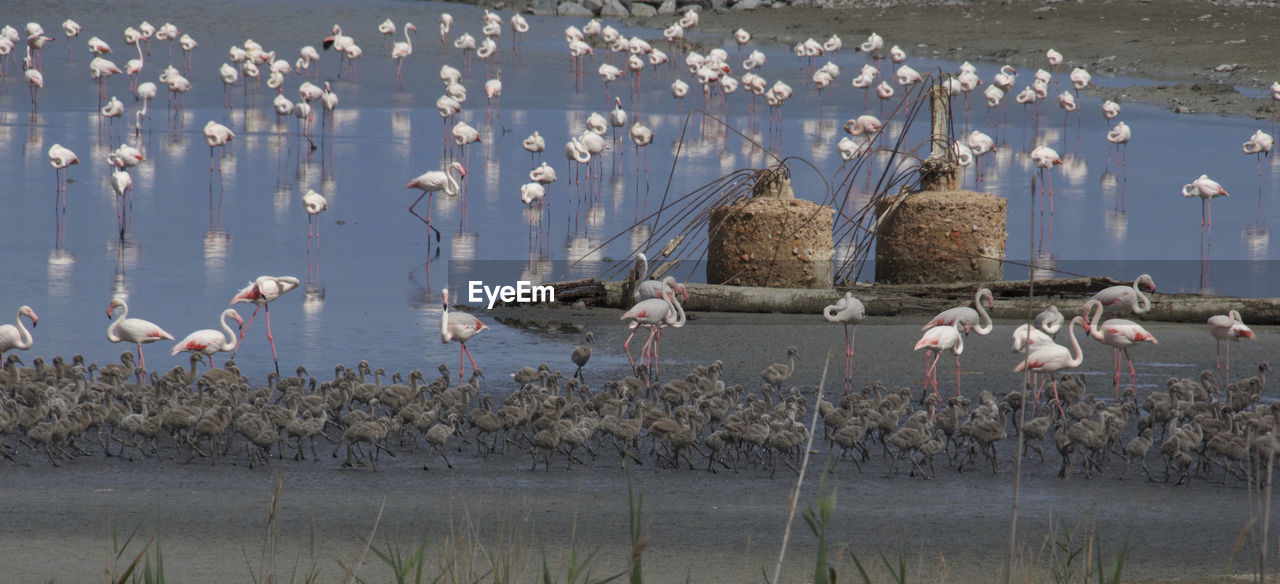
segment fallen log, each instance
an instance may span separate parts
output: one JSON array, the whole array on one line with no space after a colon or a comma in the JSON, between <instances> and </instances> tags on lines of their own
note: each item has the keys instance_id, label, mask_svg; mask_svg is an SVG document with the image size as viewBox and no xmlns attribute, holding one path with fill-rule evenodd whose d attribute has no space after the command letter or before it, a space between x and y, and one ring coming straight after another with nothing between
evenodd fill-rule
<instances>
[{"instance_id":1,"label":"fallen log","mask_svg":"<svg viewBox=\"0 0 1280 584\"><path fill-rule=\"evenodd\" d=\"M686 310L697 311L819 314L825 306L832 304L848 290L863 302L869 316L930 315L955 306L971 304L974 292L980 287L991 288L996 305L990 312L994 318L1025 319L1051 304L1056 304L1065 315L1079 314L1082 305L1089 295L1105 287L1125 283L1106 278L1085 277L1041 280L1034 281L1034 296L1030 296L1031 283L1027 281L1002 281L982 285L964 284L860 285L850 288L824 289L801 289L685 284L690 298L683 304ZM1249 298L1151 293L1151 311L1134 319L1153 321L1203 323L1211 316L1238 309L1248 324L1280 324L1280 298ZM585 279L549 284L555 288L557 301L564 304L583 303L590 306L624 309L631 305L629 299L624 300L625 281Z\"/></svg>"}]
</instances>

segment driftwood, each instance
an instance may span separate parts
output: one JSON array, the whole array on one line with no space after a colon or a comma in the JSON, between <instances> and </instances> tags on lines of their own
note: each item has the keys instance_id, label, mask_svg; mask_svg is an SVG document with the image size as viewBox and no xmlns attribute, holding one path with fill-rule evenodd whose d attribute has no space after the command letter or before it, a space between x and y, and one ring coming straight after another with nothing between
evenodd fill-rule
<instances>
[{"instance_id":1,"label":"driftwood","mask_svg":"<svg viewBox=\"0 0 1280 584\"><path fill-rule=\"evenodd\" d=\"M818 314L849 290L863 302L869 316L887 316L935 313L948 308L972 303L974 293L980 286L990 288L995 298L995 308L989 312L996 318L1026 318L1053 303L1067 316L1078 314L1085 299L1091 294L1106 287L1125 283L1106 278L1041 279L1034 282L1035 297L1028 296L1029 281L1002 281L978 285L970 283L902 285L866 285L837 289L795 289L686 284L689 297L683 308L693 311ZM1280 324L1280 298L1246 298L1154 293L1149 295L1152 308L1140 320L1203 323L1211 316L1238 309L1249 324ZM631 306L624 291L629 289L627 282L585 279L553 284L558 302L570 304L582 301L585 305L621 309Z\"/></svg>"}]
</instances>

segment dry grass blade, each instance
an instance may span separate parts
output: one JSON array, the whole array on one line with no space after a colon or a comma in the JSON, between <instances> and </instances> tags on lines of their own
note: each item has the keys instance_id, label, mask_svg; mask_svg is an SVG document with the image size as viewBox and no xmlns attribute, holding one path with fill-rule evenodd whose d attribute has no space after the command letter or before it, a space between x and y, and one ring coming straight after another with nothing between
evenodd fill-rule
<instances>
[{"instance_id":1,"label":"dry grass blade","mask_svg":"<svg viewBox=\"0 0 1280 584\"><path fill-rule=\"evenodd\" d=\"M385 506L385 496L380 505L378 513L373 526L362 551L360 557L354 567L354 570L348 568L339 561L339 565L343 568L346 574L345 582L349 584L358 580L358 574L372 546L373 539L375 535L381 520Z\"/></svg>"},{"instance_id":2,"label":"dry grass blade","mask_svg":"<svg viewBox=\"0 0 1280 584\"><path fill-rule=\"evenodd\" d=\"M792 524L801 488L803 484L813 444L817 422L819 418L819 408L815 407L808 433L808 437L801 463L796 484L789 499L788 506L788 515L784 530L783 539L779 556L774 572L773 577L769 582L776 583L780 582L781 572L789 542ZM830 359L830 349L827 354L814 403L821 403L825 381Z\"/></svg>"}]
</instances>

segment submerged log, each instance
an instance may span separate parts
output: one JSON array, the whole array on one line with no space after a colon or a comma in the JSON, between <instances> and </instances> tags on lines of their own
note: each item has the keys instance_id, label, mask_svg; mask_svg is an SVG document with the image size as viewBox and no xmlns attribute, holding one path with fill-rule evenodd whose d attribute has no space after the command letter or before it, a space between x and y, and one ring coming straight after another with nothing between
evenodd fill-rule
<instances>
[{"instance_id":1,"label":"submerged log","mask_svg":"<svg viewBox=\"0 0 1280 584\"><path fill-rule=\"evenodd\" d=\"M982 286L992 289L996 307L990 311L994 318L1025 319L1053 303L1067 316L1078 314L1088 296L1108 286L1124 283L1110 279L1085 277L1034 281L1035 296L1029 298L1029 281L1004 281L980 284L861 285L848 289L863 302L869 316L932 314L955 306L971 304L975 291ZM745 312L818 314L843 295L846 289L794 289L696 284L686 284L690 297L683 307L690 311ZM1152 321L1203 323L1211 316L1238 309L1249 324L1280 324L1280 298L1248 298L1150 293L1152 308L1147 314L1129 318ZM560 303L582 302L589 306L625 309L631 304L624 296L622 282L587 279L552 284Z\"/></svg>"}]
</instances>

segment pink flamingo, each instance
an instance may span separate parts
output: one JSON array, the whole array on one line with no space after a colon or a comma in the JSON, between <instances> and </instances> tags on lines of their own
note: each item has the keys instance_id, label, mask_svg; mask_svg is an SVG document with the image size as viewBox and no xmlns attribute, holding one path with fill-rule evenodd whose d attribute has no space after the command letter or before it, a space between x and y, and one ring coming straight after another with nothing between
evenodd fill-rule
<instances>
[{"instance_id":1,"label":"pink flamingo","mask_svg":"<svg viewBox=\"0 0 1280 584\"><path fill-rule=\"evenodd\" d=\"M459 383L462 384L465 364L462 360L464 356L472 363L473 371L478 369L466 346L466 342L489 327L475 317L469 314L455 311L450 314L449 307L449 294L447 288L443 292L443 310L441 322L440 338L442 343L456 342L460 343L460 360Z\"/></svg>"},{"instance_id":2,"label":"pink flamingo","mask_svg":"<svg viewBox=\"0 0 1280 584\"><path fill-rule=\"evenodd\" d=\"M137 348L139 365L145 370L145 361L142 351L142 344L154 342L163 339L174 340L173 336L152 322L134 318L127 318L128 307L124 299L118 296L112 298L107 310L107 318L111 317L116 308L121 308L120 314L107 329L107 339L112 342L125 342L134 343Z\"/></svg>"},{"instance_id":3,"label":"pink flamingo","mask_svg":"<svg viewBox=\"0 0 1280 584\"><path fill-rule=\"evenodd\" d=\"M1037 374L1048 373L1052 379L1052 384L1054 400L1058 406L1060 412L1065 418L1065 412L1057 391L1056 373L1063 369L1073 369L1079 367L1083 360L1083 353L1075 334L1073 326L1084 323L1083 317L1075 316L1068 325L1068 333L1072 346L1071 350L1052 341L1032 344L1027 356L1015 366L1014 372L1028 370ZM1037 386L1033 402L1038 404L1041 388Z\"/></svg>"},{"instance_id":4,"label":"pink flamingo","mask_svg":"<svg viewBox=\"0 0 1280 584\"><path fill-rule=\"evenodd\" d=\"M1156 286L1150 275L1141 273L1134 281L1132 285L1119 285L1107 287L1093 295L1090 299L1099 301L1108 313L1120 313L1128 310L1135 314L1144 314L1150 310L1150 299L1142 293L1140 287L1145 284L1149 292L1155 292Z\"/></svg>"},{"instance_id":5,"label":"pink flamingo","mask_svg":"<svg viewBox=\"0 0 1280 584\"><path fill-rule=\"evenodd\" d=\"M440 231L432 225L430 217L431 199L436 191L442 191L447 195L453 197L458 195L460 191L460 180L466 176L466 171L462 164L454 161L445 171L430 171L419 176L409 182L405 188L418 188L423 192L409 208L410 212L424 222L429 228L435 232L437 244L440 240ZM414 208L424 196L428 196L428 212L425 218L415 212Z\"/></svg>"},{"instance_id":6,"label":"pink flamingo","mask_svg":"<svg viewBox=\"0 0 1280 584\"><path fill-rule=\"evenodd\" d=\"M1222 371L1222 347L1223 341L1231 341L1238 342L1244 339L1251 339L1255 338L1253 331L1243 323L1240 313L1231 309L1227 315L1216 315L1209 318L1207 322L1210 328L1210 332L1217 342L1217 370ZM1230 383L1230 343L1227 343L1227 352L1226 379Z\"/></svg>"},{"instance_id":7,"label":"pink flamingo","mask_svg":"<svg viewBox=\"0 0 1280 584\"><path fill-rule=\"evenodd\" d=\"M237 339L237 345L233 352L232 359L238 352L240 343L260 308L264 309L267 326L267 337L272 350L276 372L279 373L278 358L271 329L268 304L281 296L297 287L300 283L298 278L289 276L279 277L263 275L247 285L232 298L230 304L243 303L252 303L256 305L255 309L248 322L244 324Z\"/></svg>"},{"instance_id":8,"label":"pink flamingo","mask_svg":"<svg viewBox=\"0 0 1280 584\"><path fill-rule=\"evenodd\" d=\"M1207 278L1209 270L1209 255L1207 251L1212 246L1212 223L1211 200L1219 196L1229 196L1228 192L1217 182L1203 174L1193 182L1182 186L1182 195L1188 198L1197 197L1202 199L1201 248L1202 252L1201 265L1201 286L1207 285ZM1206 249L1206 234L1207 235L1208 245Z\"/></svg>"},{"instance_id":9,"label":"pink flamingo","mask_svg":"<svg viewBox=\"0 0 1280 584\"><path fill-rule=\"evenodd\" d=\"M17 310L16 325L10 324L0 325L0 358L7 351L14 349L26 350L33 346L34 340L30 332L22 323L22 316L30 318L33 329L38 323L38 317L33 309L29 306L24 305Z\"/></svg>"},{"instance_id":10,"label":"pink flamingo","mask_svg":"<svg viewBox=\"0 0 1280 584\"><path fill-rule=\"evenodd\" d=\"M823 316L826 321L843 325L845 333L845 373L844 386L846 393L852 389L852 379L854 348L854 341L858 324L866 317L865 308L862 302L853 296L851 292L846 292L843 298L839 299L835 304L826 306L823 311Z\"/></svg>"},{"instance_id":11,"label":"pink flamingo","mask_svg":"<svg viewBox=\"0 0 1280 584\"><path fill-rule=\"evenodd\" d=\"M404 59L412 54L412 43L409 31L417 32L416 26L411 23L406 23L403 29L405 40L404 42L395 42L391 52L391 57L397 61L397 80L402 86L402 73L401 71ZM394 34L394 27L391 32Z\"/></svg>"},{"instance_id":12,"label":"pink flamingo","mask_svg":"<svg viewBox=\"0 0 1280 584\"><path fill-rule=\"evenodd\" d=\"M624 351L628 357L630 364L634 368L636 363L629 351L629 344L639 326L645 326L651 330L641 353L642 359L648 357L650 361L650 372L656 377L656 368L660 338L654 340L660 329L666 326L680 327L685 323L685 316L682 306L676 301L674 293L663 293L660 298L650 298L639 302L621 316L620 320L630 321L629 327L631 332L624 344ZM650 354L651 344L653 348Z\"/></svg>"},{"instance_id":13,"label":"pink flamingo","mask_svg":"<svg viewBox=\"0 0 1280 584\"><path fill-rule=\"evenodd\" d=\"M208 358L210 367L214 366L213 357L216 353L235 351L237 344L237 336L227 323L227 318L232 318L237 322L239 327L243 327L244 321L237 311L233 308L228 308L223 311L220 318L221 331L214 329L203 329L192 332L176 344L171 351L171 355L176 355L182 352L190 352L202 354Z\"/></svg>"},{"instance_id":14,"label":"pink flamingo","mask_svg":"<svg viewBox=\"0 0 1280 584\"><path fill-rule=\"evenodd\" d=\"M921 330L929 330L936 327L945 327L954 326L961 327L966 335L971 331L984 336L990 333L993 329L993 324L989 315L983 307L984 299L987 308L994 309L994 302L991 290L987 288L981 288L975 293L974 302L976 309L965 306L951 308L940 313L923 326Z\"/></svg>"},{"instance_id":15,"label":"pink flamingo","mask_svg":"<svg viewBox=\"0 0 1280 584\"><path fill-rule=\"evenodd\" d=\"M1133 363L1127 351L1128 347L1143 342L1159 343L1155 338L1140 325L1130 320L1115 318L1100 322L1104 309L1102 302L1096 299L1091 299L1085 302L1082 310L1085 316L1084 329L1096 341L1113 348L1115 369L1114 382L1116 395L1115 399L1119 400L1120 357L1122 352L1129 366L1132 386L1136 392L1136 375Z\"/></svg>"},{"instance_id":16,"label":"pink flamingo","mask_svg":"<svg viewBox=\"0 0 1280 584\"><path fill-rule=\"evenodd\" d=\"M925 387L921 400L923 402L931 385L941 404L941 397L937 389L937 362L942 352L949 350L955 355L957 396L960 396L960 376L959 357L964 349L963 335L960 330L962 324L956 323L952 325L934 327L927 330L922 337L915 345L913 351L923 348L927 350L926 359L928 364L926 368ZM927 358L931 353L933 357L931 361Z\"/></svg>"}]
</instances>

